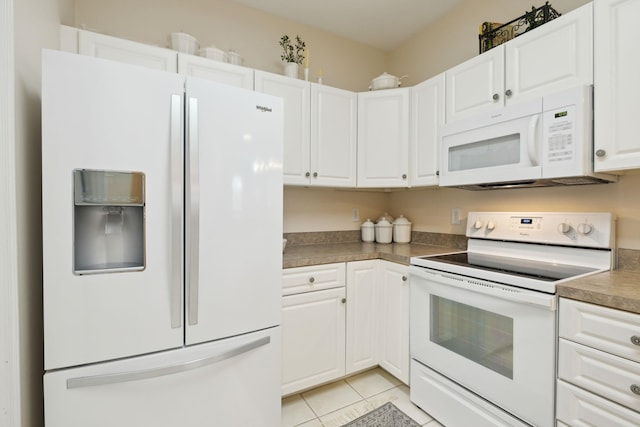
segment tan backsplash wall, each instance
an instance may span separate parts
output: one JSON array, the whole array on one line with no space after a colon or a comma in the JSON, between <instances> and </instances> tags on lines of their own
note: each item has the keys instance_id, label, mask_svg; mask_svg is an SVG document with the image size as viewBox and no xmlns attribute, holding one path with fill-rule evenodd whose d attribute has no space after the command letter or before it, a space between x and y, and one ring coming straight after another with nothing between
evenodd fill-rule
<instances>
[{"instance_id":1,"label":"tan backsplash wall","mask_svg":"<svg viewBox=\"0 0 640 427\"><path fill-rule=\"evenodd\" d=\"M322 68L324 84L355 91L366 91L370 80L387 69L388 53L363 44L350 41L324 31L281 18L226 0L156 0L152 1L136 0L76 0L76 21L64 24L79 27L84 24L88 29L128 39L167 47L169 33L179 31L187 32L199 40L201 47L214 45L225 50L234 49L244 57L246 66L276 73L282 74L281 49L278 43L283 33L293 37L300 34L310 50L310 76L314 82L318 72Z\"/></svg>"},{"instance_id":2,"label":"tan backsplash wall","mask_svg":"<svg viewBox=\"0 0 640 427\"><path fill-rule=\"evenodd\" d=\"M351 221L353 207L360 209L360 223L368 217L374 219L386 211L395 216L402 214L412 221L413 230L433 233L464 234L467 212L472 211L600 211L612 212L617 216L616 232L618 248L640 249L640 198L637 194L640 183L640 175L621 176L619 183L597 185L482 191L478 192L465 190L441 188L399 190L390 192L346 191L291 187L285 187L284 232L358 230L359 223ZM450 225L451 210L454 206L461 209L463 222L459 225Z\"/></svg>"}]
</instances>

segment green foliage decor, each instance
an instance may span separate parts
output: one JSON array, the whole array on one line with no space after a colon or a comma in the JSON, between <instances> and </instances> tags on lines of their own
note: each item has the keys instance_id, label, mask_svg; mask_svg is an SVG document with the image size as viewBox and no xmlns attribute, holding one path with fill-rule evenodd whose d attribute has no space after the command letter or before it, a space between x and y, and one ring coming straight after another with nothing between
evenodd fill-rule
<instances>
[{"instance_id":1,"label":"green foliage decor","mask_svg":"<svg viewBox=\"0 0 640 427\"><path fill-rule=\"evenodd\" d=\"M291 40L288 35L283 35L280 40L279 45L283 48L283 52L281 55L281 59L286 62L290 62L294 63L301 64L305 57L304 54L306 46L305 42L296 34L295 41L295 45L293 45Z\"/></svg>"}]
</instances>

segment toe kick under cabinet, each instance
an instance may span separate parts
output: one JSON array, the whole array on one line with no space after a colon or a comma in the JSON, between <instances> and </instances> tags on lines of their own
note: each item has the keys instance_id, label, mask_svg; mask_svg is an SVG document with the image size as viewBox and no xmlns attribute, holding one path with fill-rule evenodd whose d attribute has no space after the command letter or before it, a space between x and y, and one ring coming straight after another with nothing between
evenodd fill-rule
<instances>
[{"instance_id":1,"label":"toe kick under cabinet","mask_svg":"<svg viewBox=\"0 0 640 427\"><path fill-rule=\"evenodd\" d=\"M640 315L587 303L561 298L559 313L559 335L557 401L557 418L559 426L640 426Z\"/></svg>"}]
</instances>

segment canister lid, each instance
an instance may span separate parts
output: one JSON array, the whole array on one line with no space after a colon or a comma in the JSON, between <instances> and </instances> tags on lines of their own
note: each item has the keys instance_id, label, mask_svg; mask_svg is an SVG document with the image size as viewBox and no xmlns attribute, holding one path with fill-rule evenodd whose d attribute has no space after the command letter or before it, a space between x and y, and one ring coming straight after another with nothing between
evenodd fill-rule
<instances>
[{"instance_id":1,"label":"canister lid","mask_svg":"<svg viewBox=\"0 0 640 427\"><path fill-rule=\"evenodd\" d=\"M376 227L391 227L392 225L386 218L382 218L381 221L380 219L376 225Z\"/></svg>"},{"instance_id":2,"label":"canister lid","mask_svg":"<svg viewBox=\"0 0 640 427\"><path fill-rule=\"evenodd\" d=\"M401 214L399 216L394 222L395 225L410 225L411 223L410 221Z\"/></svg>"},{"instance_id":3,"label":"canister lid","mask_svg":"<svg viewBox=\"0 0 640 427\"><path fill-rule=\"evenodd\" d=\"M361 227L366 228L373 228L374 226L374 224L368 217L366 221L362 223Z\"/></svg>"}]
</instances>

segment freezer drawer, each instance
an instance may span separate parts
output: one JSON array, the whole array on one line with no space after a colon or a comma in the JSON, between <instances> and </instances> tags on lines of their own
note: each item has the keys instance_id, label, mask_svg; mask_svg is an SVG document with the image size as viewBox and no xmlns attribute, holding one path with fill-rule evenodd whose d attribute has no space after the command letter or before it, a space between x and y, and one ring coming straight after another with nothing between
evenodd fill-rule
<instances>
[{"instance_id":1,"label":"freezer drawer","mask_svg":"<svg viewBox=\"0 0 640 427\"><path fill-rule=\"evenodd\" d=\"M266 330L201 345L118 361L46 373L44 377L45 401L45 422L47 427L127 427L152 426L156 427L247 426L280 426L280 360L281 346L280 327Z\"/></svg>"}]
</instances>

